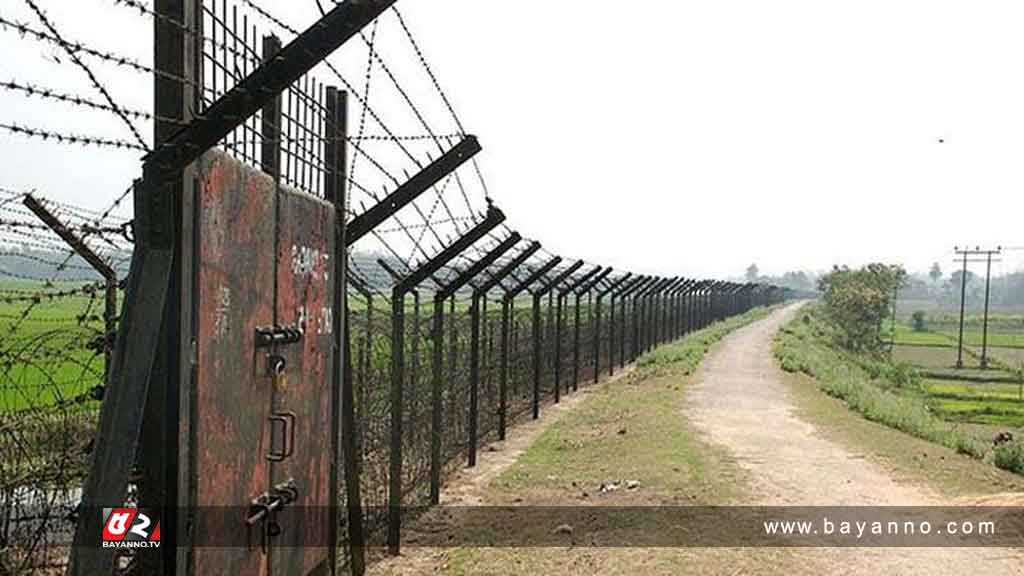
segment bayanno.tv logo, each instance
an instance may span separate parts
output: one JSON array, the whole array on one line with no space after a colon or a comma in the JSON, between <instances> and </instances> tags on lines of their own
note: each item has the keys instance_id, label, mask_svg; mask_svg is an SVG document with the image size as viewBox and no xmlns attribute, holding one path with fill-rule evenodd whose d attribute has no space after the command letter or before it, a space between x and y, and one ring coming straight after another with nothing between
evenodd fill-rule
<instances>
[{"instance_id":1,"label":"bayanno.tv logo","mask_svg":"<svg viewBox=\"0 0 1024 576\"><path fill-rule=\"evenodd\" d=\"M158 548L160 544L160 524L156 514L147 509L129 508L103 508L103 521L102 548Z\"/></svg>"}]
</instances>

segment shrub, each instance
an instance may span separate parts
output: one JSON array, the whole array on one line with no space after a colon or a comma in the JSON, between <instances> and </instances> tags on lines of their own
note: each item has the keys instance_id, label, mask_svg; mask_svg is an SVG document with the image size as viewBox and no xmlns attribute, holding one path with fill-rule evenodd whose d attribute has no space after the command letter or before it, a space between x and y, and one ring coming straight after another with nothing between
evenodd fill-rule
<instances>
[{"instance_id":1,"label":"shrub","mask_svg":"<svg viewBox=\"0 0 1024 576\"><path fill-rule=\"evenodd\" d=\"M995 448L994 453L994 463L997 467L1024 475L1024 443L1018 441L1000 445Z\"/></svg>"}]
</instances>

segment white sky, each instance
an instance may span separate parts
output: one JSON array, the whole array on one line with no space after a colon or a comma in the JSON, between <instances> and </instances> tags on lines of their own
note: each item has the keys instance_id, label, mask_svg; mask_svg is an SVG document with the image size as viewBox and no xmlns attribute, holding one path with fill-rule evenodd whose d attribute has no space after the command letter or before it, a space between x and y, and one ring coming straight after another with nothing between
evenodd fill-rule
<instances>
[{"instance_id":1,"label":"white sky","mask_svg":"<svg viewBox=\"0 0 1024 576\"><path fill-rule=\"evenodd\" d=\"M794 269L823 270L836 263L899 262L922 272L936 259L949 272L954 244L1024 246L1024 3L1017 1L805 0L591 1L398 0L428 58L468 129L480 137L484 150L480 158L493 196L509 217L509 226L543 242L547 250L633 271L724 277L739 275L753 261L767 274ZM65 150L0 133L0 188L37 187L43 195L89 207L103 207L138 173L137 153ZM149 23L112 6L112 0L41 1L69 35L132 53L148 63ZM71 85L93 96L79 71L44 60L55 51L0 30L0 79L31 80L51 86ZM0 120L110 135L108 115L92 120L0 91ZM262 4L300 25L311 22L314 0L263 0ZM140 89L115 74L111 77L125 103L148 108L144 77ZM34 23L19 0L1 0L0 14ZM1007 273L1024 265L1024 252L1009 252L999 270Z\"/></svg>"}]
</instances>

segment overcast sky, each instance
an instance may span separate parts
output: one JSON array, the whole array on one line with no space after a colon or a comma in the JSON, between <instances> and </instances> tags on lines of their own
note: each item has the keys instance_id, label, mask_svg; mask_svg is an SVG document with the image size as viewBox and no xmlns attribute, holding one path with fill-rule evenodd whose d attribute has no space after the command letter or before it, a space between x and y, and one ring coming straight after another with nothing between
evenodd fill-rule
<instances>
[{"instance_id":1,"label":"overcast sky","mask_svg":"<svg viewBox=\"0 0 1024 576\"><path fill-rule=\"evenodd\" d=\"M547 250L635 271L724 277L738 275L753 261L769 274L794 269L823 270L836 263L899 262L922 272L935 260L950 269L954 244L1024 246L1024 4L1019 1L867 0L582 1L398 0L428 58L466 126L483 142L482 164L492 195L509 217L510 226L543 242ZM43 195L90 207L103 207L138 173L138 153L67 150L0 133L1 188L38 188ZM41 2L76 37L115 47L148 63L149 24L107 0ZM0 30L0 76L89 91L82 73L49 59L55 52ZM0 91L0 120L110 135L110 116L88 118ZM128 104L148 108L147 79L127 80L112 71L110 80ZM313 0L262 1L297 24L308 24L315 15ZM0 14L33 22L20 0L2 0ZM1009 252L997 271L1020 269L1024 252Z\"/></svg>"}]
</instances>

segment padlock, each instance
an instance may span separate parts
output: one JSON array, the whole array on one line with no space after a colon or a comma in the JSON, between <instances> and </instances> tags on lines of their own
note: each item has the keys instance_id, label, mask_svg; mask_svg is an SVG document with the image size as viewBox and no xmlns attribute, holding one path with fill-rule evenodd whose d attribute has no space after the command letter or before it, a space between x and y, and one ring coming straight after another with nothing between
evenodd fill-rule
<instances>
[{"instance_id":1,"label":"padlock","mask_svg":"<svg viewBox=\"0 0 1024 576\"><path fill-rule=\"evenodd\" d=\"M279 392L283 392L287 391L288 387L288 376L287 372L283 371L278 373L273 376L274 380L274 386L275 390Z\"/></svg>"}]
</instances>

